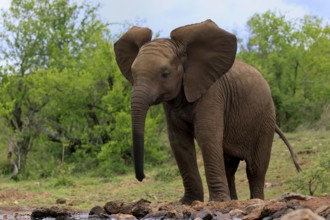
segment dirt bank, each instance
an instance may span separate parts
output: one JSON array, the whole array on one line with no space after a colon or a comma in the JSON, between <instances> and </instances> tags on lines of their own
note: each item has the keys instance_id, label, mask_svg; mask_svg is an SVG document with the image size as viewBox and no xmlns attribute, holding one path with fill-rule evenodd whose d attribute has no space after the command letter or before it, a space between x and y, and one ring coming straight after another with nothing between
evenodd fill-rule
<instances>
[{"instance_id":1,"label":"dirt bank","mask_svg":"<svg viewBox=\"0 0 330 220\"><path fill-rule=\"evenodd\" d=\"M257 199L242 201L214 202L206 202L204 203L196 201L190 206L180 204L179 202L159 203L152 203L142 199L136 202L126 203L119 201L110 201L102 207L98 206L91 208L91 210L81 211L58 207L42 207L38 208L28 207L0 207L0 219L18 219L43 218L50 217L58 219L85 219L89 217L95 219L190 219L250 219L283 219L287 218L291 220L297 219L301 219L305 216L316 215L305 219L330 219L330 195L315 197L304 196L299 194L289 193L276 200L261 200Z\"/></svg>"}]
</instances>

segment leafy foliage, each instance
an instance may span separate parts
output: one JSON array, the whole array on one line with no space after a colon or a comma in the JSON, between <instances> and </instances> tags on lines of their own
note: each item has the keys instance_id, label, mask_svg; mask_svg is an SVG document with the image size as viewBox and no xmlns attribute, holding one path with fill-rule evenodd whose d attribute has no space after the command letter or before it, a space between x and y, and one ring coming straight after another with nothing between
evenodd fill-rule
<instances>
[{"instance_id":1,"label":"leafy foliage","mask_svg":"<svg viewBox=\"0 0 330 220\"><path fill-rule=\"evenodd\" d=\"M296 191L306 194L313 195L320 195L328 193L330 189L329 183L330 181L330 177L329 173L330 167L330 152L322 152L314 159L310 167L302 172L302 173L293 177L288 181L290 184L290 189Z\"/></svg>"},{"instance_id":2,"label":"leafy foliage","mask_svg":"<svg viewBox=\"0 0 330 220\"><path fill-rule=\"evenodd\" d=\"M99 7L85 2L78 4L71 0L12 0L11 7L6 11L1 11L0 25L0 129L0 150L2 175L16 175L14 167L18 169L18 179L56 177L59 185L71 184L65 176L75 173L89 173L93 175L110 177L132 171L132 161L130 101L131 86L119 71L114 58L113 43L116 37L110 33L111 26L103 22L98 16ZM269 12L262 14L256 14L247 22L250 33L247 43L241 40L240 58L260 69L270 83L274 100L276 105L279 125L286 130L294 130L297 126L315 122L321 117L328 118L323 112L329 107L330 91L329 73L330 69L330 27L317 17L309 16L295 20L287 20L285 16L274 12ZM145 140L145 151L146 165L150 167L166 162L170 154L166 140L164 114L161 106L155 106L149 110L146 123ZM172 179L171 170L159 174L159 180ZM330 128L329 122L325 127Z\"/></svg>"},{"instance_id":3,"label":"leafy foliage","mask_svg":"<svg viewBox=\"0 0 330 220\"><path fill-rule=\"evenodd\" d=\"M125 173L132 160L130 138L130 86L121 75L115 62L112 44L113 40L107 25L100 20L97 15L98 6L92 6L87 3L79 5L69 0L13 0L10 9L2 12L2 20L3 26L0 37L1 42L1 60L7 61L2 64L0 78L0 115L6 132L0 139L5 143L13 143L9 150L12 155L10 159L17 165L23 178L36 178L54 176L58 175L54 172L59 166L70 167L70 172L91 172L97 168L102 176L112 172ZM146 152L147 162L155 163L162 160L167 154L167 150L163 148L163 141L150 138L157 150L150 150ZM147 133L147 137L157 137L159 132L151 129L160 123L159 127L164 128L163 117L159 110L148 119L147 124L151 126ZM6 144L2 144L2 151L6 150Z\"/></svg>"},{"instance_id":4,"label":"leafy foliage","mask_svg":"<svg viewBox=\"0 0 330 220\"><path fill-rule=\"evenodd\" d=\"M330 26L315 16L306 16L300 19L292 20L287 20L284 14L269 11L263 14L255 14L247 23L250 33L250 35L246 44L241 44L240 58L257 67L264 75L270 84L277 112L277 123L283 128L288 131L292 131L300 125L317 121L320 117L323 109L329 101L330 89L330 80L329 76L330 66Z\"/></svg>"}]
</instances>

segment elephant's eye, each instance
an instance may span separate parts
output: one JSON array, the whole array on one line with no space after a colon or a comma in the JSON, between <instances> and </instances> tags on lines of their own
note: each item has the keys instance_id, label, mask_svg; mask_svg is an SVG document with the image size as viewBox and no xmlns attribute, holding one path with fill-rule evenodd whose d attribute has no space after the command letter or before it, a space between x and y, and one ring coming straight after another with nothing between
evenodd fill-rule
<instances>
[{"instance_id":1,"label":"elephant's eye","mask_svg":"<svg viewBox=\"0 0 330 220\"><path fill-rule=\"evenodd\" d=\"M161 74L161 78L163 79L167 79L169 77L169 73L167 70L165 72L164 70Z\"/></svg>"}]
</instances>

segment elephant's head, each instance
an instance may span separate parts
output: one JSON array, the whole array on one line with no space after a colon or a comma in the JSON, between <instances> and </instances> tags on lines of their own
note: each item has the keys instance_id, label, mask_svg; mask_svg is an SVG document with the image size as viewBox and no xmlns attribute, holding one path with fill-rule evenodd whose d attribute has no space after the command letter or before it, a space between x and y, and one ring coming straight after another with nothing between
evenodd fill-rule
<instances>
[{"instance_id":1,"label":"elephant's head","mask_svg":"<svg viewBox=\"0 0 330 220\"><path fill-rule=\"evenodd\" d=\"M237 48L236 37L220 28L210 20L201 23L185 26L176 29L171 32L171 39L159 39L151 41L152 33L150 29L146 28L133 27L116 42L114 47L116 56L116 60L122 73L133 84L133 89L131 101L132 121L133 143L134 155L136 178L141 182L144 177L143 167L144 155L144 127L146 114L149 106L161 102L166 102L175 99L182 89L188 102L193 102L202 96L214 82L229 70L234 62Z\"/></svg>"}]
</instances>

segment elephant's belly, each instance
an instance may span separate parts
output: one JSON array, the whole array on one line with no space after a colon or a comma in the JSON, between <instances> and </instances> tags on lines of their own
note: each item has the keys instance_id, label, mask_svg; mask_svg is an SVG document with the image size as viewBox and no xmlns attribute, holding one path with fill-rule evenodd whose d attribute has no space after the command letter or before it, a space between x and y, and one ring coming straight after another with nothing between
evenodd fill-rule
<instances>
[{"instance_id":1,"label":"elephant's belly","mask_svg":"<svg viewBox=\"0 0 330 220\"><path fill-rule=\"evenodd\" d=\"M268 140L272 139L275 131L275 115L273 112L272 108L269 108L269 113L267 110L265 114L259 114L253 115L242 120L231 120L230 126L225 127L223 143L224 154L230 157L238 158L242 160L245 160L251 156L258 148L263 147L270 148Z\"/></svg>"},{"instance_id":2,"label":"elephant's belly","mask_svg":"<svg viewBox=\"0 0 330 220\"><path fill-rule=\"evenodd\" d=\"M224 152L225 158L237 158L241 160L245 160L247 152L247 150L245 146L241 144L237 144L232 143L224 142L223 148L224 146Z\"/></svg>"}]
</instances>

